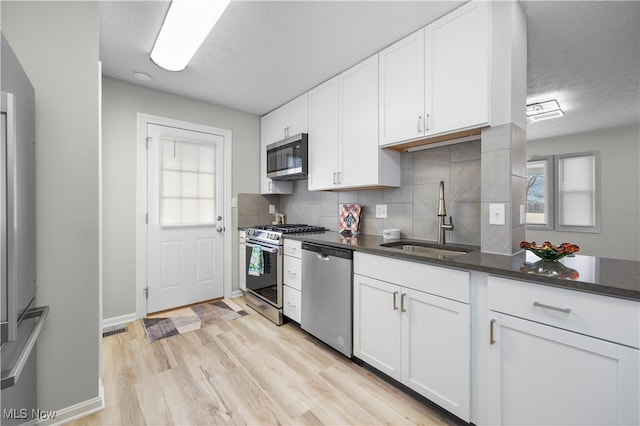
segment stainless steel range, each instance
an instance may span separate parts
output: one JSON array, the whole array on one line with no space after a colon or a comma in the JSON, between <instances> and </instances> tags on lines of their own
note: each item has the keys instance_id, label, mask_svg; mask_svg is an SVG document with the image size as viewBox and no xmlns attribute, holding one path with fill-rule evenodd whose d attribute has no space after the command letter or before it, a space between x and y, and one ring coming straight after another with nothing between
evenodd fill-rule
<instances>
[{"instance_id":1,"label":"stainless steel range","mask_svg":"<svg viewBox=\"0 0 640 426\"><path fill-rule=\"evenodd\" d=\"M260 225L245 230L246 260L247 269L246 274L246 290L245 297L248 305L278 325L283 323L282 309L283 303L283 235L297 233L324 232L326 228L302 224L289 224L285 225ZM255 260L256 256L260 256L259 268L250 269L253 254Z\"/></svg>"}]
</instances>

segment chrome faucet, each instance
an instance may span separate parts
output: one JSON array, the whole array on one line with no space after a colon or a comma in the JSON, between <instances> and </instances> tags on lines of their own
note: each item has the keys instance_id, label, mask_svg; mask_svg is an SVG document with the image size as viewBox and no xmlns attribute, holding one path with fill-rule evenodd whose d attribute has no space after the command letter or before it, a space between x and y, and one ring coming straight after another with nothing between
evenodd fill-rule
<instances>
[{"instance_id":1,"label":"chrome faucet","mask_svg":"<svg viewBox=\"0 0 640 426\"><path fill-rule=\"evenodd\" d=\"M449 216L449 221L448 225L445 221L447 215L446 211L444 195L444 181L440 181L439 188L439 196L438 211L437 216L441 217L438 232L437 243L442 245L446 244L445 231L450 231L454 229L453 221L451 216Z\"/></svg>"}]
</instances>

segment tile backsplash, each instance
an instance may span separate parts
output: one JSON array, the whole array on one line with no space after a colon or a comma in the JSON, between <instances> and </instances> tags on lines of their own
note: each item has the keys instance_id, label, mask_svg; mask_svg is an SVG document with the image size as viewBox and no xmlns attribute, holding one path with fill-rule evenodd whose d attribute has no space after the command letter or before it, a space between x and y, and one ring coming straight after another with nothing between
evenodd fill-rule
<instances>
[{"instance_id":1,"label":"tile backsplash","mask_svg":"<svg viewBox=\"0 0 640 426\"><path fill-rule=\"evenodd\" d=\"M361 232L368 234L381 235L384 228L400 228L403 237L436 240L439 220L437 213L439 181L445 181L445 197L448 216L452 216L455 230L447 233L447 241L476 245L480 245L481 187L481 149L480 140L401 154L402 178L400 188L337 192L307 191L307 180L295 181L293 194L277 196L265 196L239 193L238 204L238 222L240 226L258 223L263 219L268 219L263 223L270 223L272 216L268 214L268 204L275 204L278 212L286 213L286 223L304 223L324 226L331 230L337 230L339 221L339 205L345 203L357 203L363 207ZM387 219L379 219L375 217L375 204L387 204ZM261 217L266 207L266 216ZM255 218L255 223L247 223Z\"/></svg>"}]
</instances>

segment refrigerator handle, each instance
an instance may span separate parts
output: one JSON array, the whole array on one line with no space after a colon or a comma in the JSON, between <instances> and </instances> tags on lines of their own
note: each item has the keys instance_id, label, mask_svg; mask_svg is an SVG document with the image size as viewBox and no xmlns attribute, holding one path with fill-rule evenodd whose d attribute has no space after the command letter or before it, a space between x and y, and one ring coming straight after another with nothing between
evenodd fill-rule
<instances>
[{"instance_id":1,"label":"refrigerator handle","mask_svg":"<svg viewBox=\"0 0 640 426\"><path fill-rule=\"evenodd\" d=\"M23 346L17 359L10 369L3 370L0 385L0 389L4 389L13 386L17 383L21 373L33 349L41 331L45 320L49 312L49 305L32 309L25 314L24 319L39 317L30 335Z\"/></svg>"}]
</instances>

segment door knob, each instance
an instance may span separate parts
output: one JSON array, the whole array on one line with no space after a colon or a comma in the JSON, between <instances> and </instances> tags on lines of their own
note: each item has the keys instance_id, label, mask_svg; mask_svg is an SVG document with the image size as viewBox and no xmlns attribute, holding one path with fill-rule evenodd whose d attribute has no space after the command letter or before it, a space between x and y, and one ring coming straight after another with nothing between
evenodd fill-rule
<instances>
[{"instance_id":1,"label":"door knob","mask_svg":"<svg viewBox=\"0 0 640 426\"><path fill-rule=\"evenodd\" d=\"M217 232L220 233L224 231L226 229L223 227L218 226L216 229Z\"/></svg>"}]
</instances>

